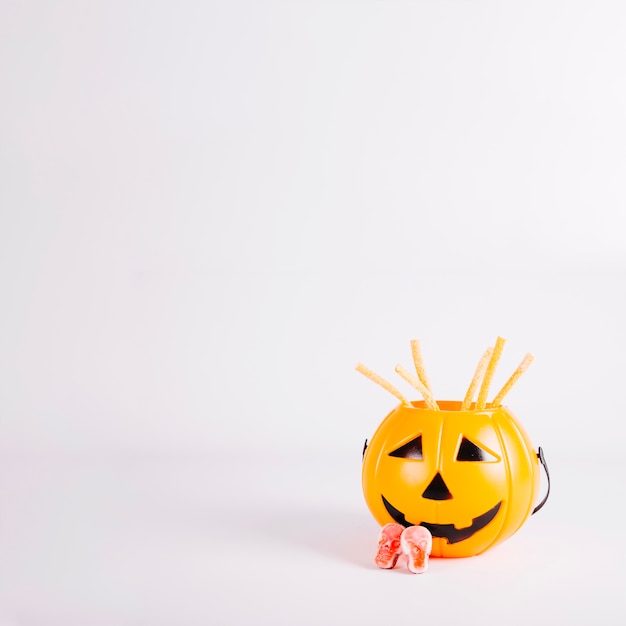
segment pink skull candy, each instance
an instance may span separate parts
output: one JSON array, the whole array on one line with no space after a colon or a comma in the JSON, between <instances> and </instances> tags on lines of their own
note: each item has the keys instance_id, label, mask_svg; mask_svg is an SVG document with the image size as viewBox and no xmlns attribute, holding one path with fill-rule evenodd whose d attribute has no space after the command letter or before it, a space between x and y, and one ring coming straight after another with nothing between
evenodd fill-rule
<instances>
[{"instance_id":1,"label":"pink skull candy","mask_svg":"<svg viewBox=\"0 0 626 626\"><path fill-rule=\"evenodd\" d=\"M403 532L401 538L402 551L407 555L407 566L410 571L417 574L422 573L428 568L428 561L432 548L432 536L429 530L421 525L407 527Z\"/></svg>"},{"instance_id":2,"label":"pink skull candy","mask_svg":"<svg viewBox=\"0 0 626 626\"><path fill-rule=\"evenodd\" d=\"M401 546L401 536L404 529L402 525L395 523L387 523L380 531L378 542L378 551L375 560L377 566L384 569L390 569L394 567L402 551Z\"/></svg>"}]
</instances>

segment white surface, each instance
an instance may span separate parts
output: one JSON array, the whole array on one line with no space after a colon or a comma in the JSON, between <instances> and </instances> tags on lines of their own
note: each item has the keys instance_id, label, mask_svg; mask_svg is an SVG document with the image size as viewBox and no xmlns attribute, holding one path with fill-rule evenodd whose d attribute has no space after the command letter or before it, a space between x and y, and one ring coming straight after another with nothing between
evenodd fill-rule
<instances>
[{"instance_id":1,"label":"white surface","mask_svg":"<svg viewBox=\"0 0 626 626\"><path fill-rule=\"evenodd\" d=\"M327 455L269 455L260 449L255 456L113 455L89 458L38 456L3 461L0 493L3 503L0 580L7 624L81 625L140 624L375 624L413 619L446 624L522 623L621 624L624 618L622 517L620 498L622 481L611 464L589 466L560 459L554 468L554 492L548 504L511 539L481 556L467 559L432 559L428 572L417 577L401 566L390 572L377 569L373 563L378 528L360 499L358 453L350 460Z\"/></svg>"},{"instance_id":2,"label":"white surface","mask_svg":"<svg viewBox=\"0 0 626 626\"><path fill-rule=\"evenodd\" d=\"M623 483L626 275L624 215L626 9L621 3L535 2L0 2L0 623L15 626L154 624L325 624L429 619L441 623L521 623L622 624L624 617L620 498ZM528 350L537 359L507 400L538 445L544 446L554 479L551 502L507 543L476 559L434 562L425 576L377 571L371 561L377 529L362 500L359 474L361 445L393 405L393 398L353 371L358 360L391 379L396 362L410 364L409 339L419 337L437 397L460 398L481 352L500 334L509 339L493 386L498 388Z\"/></svg>"}]
</instances>

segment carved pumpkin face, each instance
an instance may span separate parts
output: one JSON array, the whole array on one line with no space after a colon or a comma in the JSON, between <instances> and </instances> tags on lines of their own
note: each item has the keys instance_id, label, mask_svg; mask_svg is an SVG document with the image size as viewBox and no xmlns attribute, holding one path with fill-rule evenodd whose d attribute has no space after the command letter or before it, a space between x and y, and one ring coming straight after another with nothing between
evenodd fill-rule
<instances>
[{"instance_id":1,"label":"carved pumpkin face","mask_svg":"<svg viewBox=\"0 0 626 626\"><path fill-rule=\"evenodd\" d=\"M382 525L394 521L405 526L424 525L433 535L432 556L461 557L476 555L509 537L518 530L531 513L540 484L539 461L528 436L521 425L506 407L461 411L460 402L439 401L439 412L426 408L424 402L414 402L409 406L400 404L380 424L364 454L362 480L366 503L376 520Z\"/></svg>"}]
</instances>

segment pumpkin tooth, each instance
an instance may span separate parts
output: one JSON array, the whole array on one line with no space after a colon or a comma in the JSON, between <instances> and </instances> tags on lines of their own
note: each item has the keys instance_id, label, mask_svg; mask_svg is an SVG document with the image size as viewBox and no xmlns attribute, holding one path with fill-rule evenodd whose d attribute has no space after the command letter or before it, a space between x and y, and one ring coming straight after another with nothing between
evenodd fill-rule
<instances>
[{"instance_id":1,"label":"pumpkin tooth","mask_svg":"<svg viewBox=\"0 0 626 626\"><path fill-rule=\"evenodd\" d=\"M461 518L458 522L454 524L454 526L456 530L460 530L471 527L473 523L474 519L470 518L467 519Z\"/></svg>"}]
</instances>

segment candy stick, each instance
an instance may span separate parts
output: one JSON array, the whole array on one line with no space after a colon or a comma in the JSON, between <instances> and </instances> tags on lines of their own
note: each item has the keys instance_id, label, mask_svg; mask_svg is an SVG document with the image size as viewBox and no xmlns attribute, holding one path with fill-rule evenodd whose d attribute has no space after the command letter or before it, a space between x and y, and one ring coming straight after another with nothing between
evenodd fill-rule
<instances>
[{"instance_id":1,"label":"candy stick","mask_svg":"<svg viewBox=\"0 0 626 626\"><path fill-rule=\"evenodd\" d=\"M430 394L433 397L432 387L424 367L421 351L420 340L415 339L410 342L413 359L417 375L419 379Z\"/></svg>"},{"instance_id":2,"label":"candy stick","mask_svg":"<svg viewBox=\"0 0 626 626\"><path fill-rule=\"evenodd\" d=\"M476 408L478 410L483 410L485 407L489 388L498 362L501 356L504 347L505 339L501 337L497 337L496 343L490 358L479 392Z\"/></svg>"},{"instance_id":3,"label":"candy stick","mask_svg":"<svg viewBox=\"0 0 626 626\"><path fill-rule=\"evenodd\" d=\"M431 393L421 381L414 376L405 368L402 365L398 364L395 369L395 370L399 375L416 389L417 389L424 398L425 402L429 409L434 410L439 410L439 408Z\"/></svg>"},{"instance_id":4,"label":"candy stick","mask_svg":"<svg viewBox=\"0 0 626 626\"><path fill-rule=\"evenodd\" d=\"M503 398L510 390L513 386L526 371L534 359L534 355L527 353L520 364L495 397L492 403L493 406L500 406Z\"/></svg>"},{"instance_id":5,"label":"candy stick","mask_svg":"<svg viewBox=\"0 0 626 626\"><path fill-rule=\"evenodd\" d=\"M482 355L477 365L474 375L464 398L461 408L464 411L469 409L471 405L477 386L483 377L493 350L490 346Z\"/></svg>"},{"instance_id":6,"label":"candy stick","mask_svg":"<svg viewBox=\"0 0 626 626\"><path fill-rule=\"evenodd\" d=\"M356 367L357 371L379 385L399 399L404 405L411 406L409 401L401 394L401 392L385 379L380 376L359 362Z\"/></svg>"}]
</instances>

